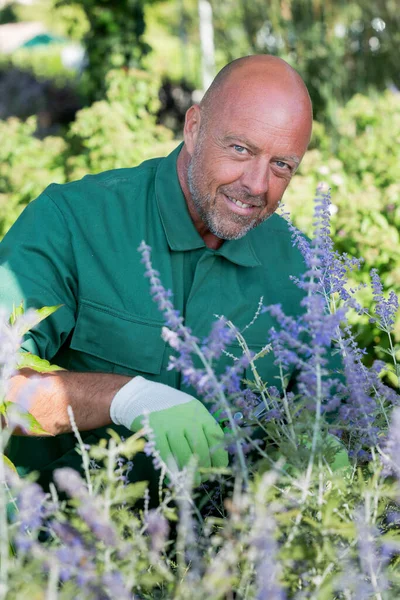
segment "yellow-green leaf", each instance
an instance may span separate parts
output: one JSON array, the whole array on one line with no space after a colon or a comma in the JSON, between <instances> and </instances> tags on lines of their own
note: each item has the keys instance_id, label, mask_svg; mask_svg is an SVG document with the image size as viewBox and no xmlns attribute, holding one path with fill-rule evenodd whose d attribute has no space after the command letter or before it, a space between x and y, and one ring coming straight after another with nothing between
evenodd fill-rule
<instances>
[{"instance_id":1,"label":"yellow-green leaf","mask_svg":"<svg viewBox=\"0 0 400 600\"><path fill-rule=\"evenodd\" d=\"M4 415L5 417L8 408L12 403L9 401L4 401L0 403L0 415Z\"/></svg>"},{"instance_id":2,"label":"yellow-green leaf","mask_svg":"<svg viewBox=\"0 0 400 600\"><path fill-rule=\"evenodd\" d=\"M34 416L29 413L27 413L23 416L26 417L27 423L26 428L29 434L36 436L40 436L53 437L53 434L46 431L36 419Z\"/></svg>"},{"instance_id":3,"label":"yellow-green leaf","mask_svg":"<svg viewBox=\"0 0 400 600\"><path fill-rule=\"evenodd\" d=\"M19 334L22 336L28 332L33 327L52 314L62 306L62 304L48 307L44 307L40 309L35 310L35 318L32 323L28 326L28 324L20 328Z\"/></svg>"},{"instance_id":4,"label":"yellow-green leaf","mask_svg":"<svg viewBox=\"0 0 400 600\"><path fill-rule=\"evenodd\" d=\"M7 422L7 413L8 409L12 407L19 410L24 420L24 427L28 433L28 434L36 436L54 436L45 430L36 419L33 415L23 409L15 403L9 401L5 401L0 404L0 415L3 415Z\"/></svg>"},{"instance_id":5,"label":"yellow-green leaf","mask_svg":"<svg viewBox=\"0 0 400 600\"><path fill-rule=\"evenodd\" d=\"M140 482L131 483L123 487L118 488L114 495L112 503L114 504L119 504L122 502L126 502L130 504L134 504L139 499L143 498L145 491L148 487L148 481L138 481Z\"/></svg>"},{"instance_id":6,"label":"yellow-green leaf","mask_svg":"<svg viewBox=\"0 0 400 600\"><path fill-rule=\"evenodd\" d=\"M10 325L13 326L16 322L19 317L23 315L24 311L24 307L23 300L17 308L14 304L13 309L11 314L9 320Z\"/></svg>"},{"instance_id":7,"label":"yellow-green leaf","mask_svg":"<svg viewBox=\"0 0 400 600\"><path fill-rule=\"evenodd\" d=\"M20 352L17 365L17 369L28 368L41 373L45 373L50 372L64 370L63 368L57 365L52 364L48 361L28 352Z\"/></svg>"},{"instance_id":8,"label":"yellow-green leaf","mask_svg":"<svg viewBox=\"0 0 400 600\"><path fill-rule=\"evenodd\" d=\"M0 456L6 466L18 475L17 470L15 466L9 458L3 454Z\"/></svg>"}]
</instances>

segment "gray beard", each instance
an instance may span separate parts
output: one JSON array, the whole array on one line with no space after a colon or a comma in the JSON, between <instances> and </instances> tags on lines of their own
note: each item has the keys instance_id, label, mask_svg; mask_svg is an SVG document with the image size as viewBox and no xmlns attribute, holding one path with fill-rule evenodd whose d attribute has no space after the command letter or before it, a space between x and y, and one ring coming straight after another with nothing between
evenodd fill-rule
<instances>
[{"instance_id":1,"label":"gray beard","mask_svg":"<svg viewBox=\"0 0 400 600\"><path fill-rule=\"evenodd\" d=\"M203 222L205 223L210 232L219 238L225 240L236 240L242 238L252 229L261 223L256 219L250 221L246 218L232 212L230 216L230 222L242 225L241 230L234 232L230 232L228 228L223 225L221 217L217 208L211 209L212 198L209 194L203 195L200 193L193 170L194 155L188 168L188 184L192 199L196 209Z\"/></svg>"}]
</instances>

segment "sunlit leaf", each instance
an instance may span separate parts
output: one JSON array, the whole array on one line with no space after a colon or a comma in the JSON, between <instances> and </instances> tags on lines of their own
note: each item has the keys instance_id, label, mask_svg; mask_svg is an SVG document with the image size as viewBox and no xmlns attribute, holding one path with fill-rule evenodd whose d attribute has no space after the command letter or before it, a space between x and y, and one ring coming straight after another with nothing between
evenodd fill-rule
<instances>
[{"instance_id":1,"label":"sunlit leaf","mask_svg":"<svg viewBox=\"0 0 400 600\"><path fill-rule=\"evenodd\" d=\"M18 318L24 314L24 305L23 300L17 308L14 304L13 309L11 314L9 320L10 325L13 326L16 322Z\"/></svg>"},{"instance_id":2,"label":"sunlit leaf","mask_svg":"<svg viewBox=\"0 0 400 600\"><path fill-rule=\"evenodd\" d=\"M33 415L28 412L23 410L21 407L14 403L9 401L5 401L0 404L0 415L4 416L7 423L7 414L10 408L20 411L20 413L22 418L24 431L25 429L28 434L35 436L40 436L53 437L53 435L45 430Z\"/></svg>"},{"instance_id":3,"label":"sunlit leaf","mask_svg":"<svg viewBox=\"0 0 400 600\"><path fill-rule=\"evenodd\" d=\"M46 307L43 307L40 309L35 310L35 319L28 325L22 326L18 333L22 336L25 335L31 329L52 314L62 306L62 304L58 305Z\"/></svg>"},{"instance_id":4,"label":"sunlit leaf","mask_svg":"<svg viewBox=\"0 0 400 600\"><path fill-rule=\"evenodd\" d=\"M17 369L29 368L40 373L44 373L57 371L64 370L63 368L57 365L52 364L45 359L43 359L38 356L28 352L20 352L17 365Z\"/></svg>"},{"instance_id":5,"label":"sunlit leaf","mask_svg":"<svg viewBox=\"0 0 400 600\"><path fill-rule=\"evenodd\" d=\"M118 504L122 502L126 502L132 504L143 497L148 486L148 481L140 481L138 482L132 483L118 489L115 493L113 499L113 504Z\"/></svg>"},{"instance_id":6,"label":"sunlit leaf","mask_svg":"<svg viewBox=\"0 0 400 600\"><path fill-rule=\"evenodd\" d=\"M0 454L0 459L2 459L5 465L15 473L17 474L17 470L14 464L13 463L6 455L2 454L1 456Z\"/></svg>"},{"instance_id":7,"label":"sunlit leaf","mask_svg":"<svg viewBox=\"0 0 400 600\"><path fill-rule=\"evenodd\" d=\"M27 420L28 424L26 428L27 432L31 435L38 436L55 437L51 433L47 432L41 425L34 416L27 412L24 416Z\"/></svg>"}]
</instances>

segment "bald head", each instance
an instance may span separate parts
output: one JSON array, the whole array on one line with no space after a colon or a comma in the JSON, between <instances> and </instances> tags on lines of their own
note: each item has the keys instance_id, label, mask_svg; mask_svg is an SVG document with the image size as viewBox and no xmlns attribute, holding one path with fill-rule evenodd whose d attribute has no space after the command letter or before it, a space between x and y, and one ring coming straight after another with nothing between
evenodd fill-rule
<instances>
[{"instance_id":1,"label":"bald head","mask_svg":"<svg viewBox=\"0 0 400 600\"><path fill-rule=\"evenodd\" d=\"M299 74L284 61L276 57L265 55L258 55L242 58L234 61L222 69L213 82L199 105L194 105L187 111L184 132L185 143L178 159L178 175L194 224L209 247L218 248L223 240L238 239L272 215L303 156L309 143L312 124L312 109L309 94Z\"/></svg>"},{"instance_id":2,"label":"bald head","mask_svg":"<svg viewBox=\"0 0 400 600\"><path fill-rule=\"evenodd\" d=\"M256 88L268 95L272 94L288 105L292 102L297 108L296 112L301 112L311 131L312 123L312 103L307 89L300 75L285 61L278 57L270 55L254 55L236 59L221 69L206 92L200 104L203 119L207 122L212 113L218 113L218 109L226 106L226 102L235 102L238 97L238 91L246 87Z\"/></svg>"}]
</instances>

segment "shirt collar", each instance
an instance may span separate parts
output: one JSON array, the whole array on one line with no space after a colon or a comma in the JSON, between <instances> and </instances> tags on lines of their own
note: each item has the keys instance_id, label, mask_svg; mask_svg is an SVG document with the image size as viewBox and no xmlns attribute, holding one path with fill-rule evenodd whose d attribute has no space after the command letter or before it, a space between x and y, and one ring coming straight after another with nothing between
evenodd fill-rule
<instances>
[{"instance_id":1,"label":"shirt collar","mask_svg":"<svg viewBox=\"0 0 400 600\"><path fill-rule=\"evenodd\" d=\"M177 159L183 143L171 153L160 161L156 171L155 188L156 198L161 219L166 237L171 250L180 251L187 251L206 247L203 240L197 231L190 216L185 198L179 182L177 171ZM251 267L262 265L253 249L251 242L251 231L241 239L225 241L223 245L215 253L238 265Z\"/></svg>"}]
</instances>

